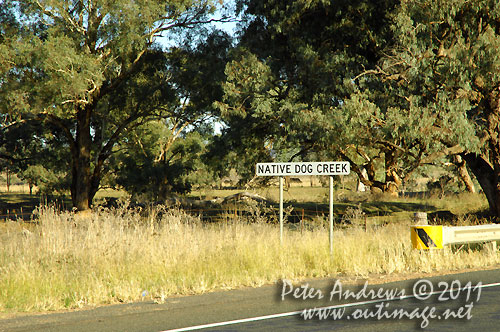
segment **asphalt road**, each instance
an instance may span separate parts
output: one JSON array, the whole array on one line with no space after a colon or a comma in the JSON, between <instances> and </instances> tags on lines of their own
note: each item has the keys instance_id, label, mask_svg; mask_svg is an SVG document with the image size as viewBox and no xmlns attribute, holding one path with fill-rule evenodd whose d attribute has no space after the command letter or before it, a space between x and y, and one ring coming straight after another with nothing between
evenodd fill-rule
<instances>
[{"instance_id":1,"label":"asphalt road","mask_svg":"<svg viewBox=\"0 0 500 332\"><path fill-rule=\"evenodd\" d=\"M163 305L149 302L108 306L94 309L74 312L24 316L0 321L0 331L50 331L59 332L72 331L77 332L108 331L143 332L188 331L192 330L209 331L382 331L500 331L500 269L388 283L373 285L361 283L357 285L346 285L334 280L317 280L295 285L283 283L257 288L212 293L203 295L168 299ZM304 309L313 316L305 320Z\"/></svg>"}]
</instances>

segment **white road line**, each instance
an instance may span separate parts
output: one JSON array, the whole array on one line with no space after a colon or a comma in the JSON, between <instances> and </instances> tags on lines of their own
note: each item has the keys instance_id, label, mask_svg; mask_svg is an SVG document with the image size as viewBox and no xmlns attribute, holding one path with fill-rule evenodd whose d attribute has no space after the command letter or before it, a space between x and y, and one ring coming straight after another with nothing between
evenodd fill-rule
<instances>
[{"instance_id":1,"label":"white road line","mask_svg":"<svg viewBox=\"0 0 500 332\"><path fill-rule=\"evenodd\" d=\"M304 310L275 314L248 318L214 323L181 328L162 331L159 332L179 332L197 330L223 326L232 325L243 323L266 320L271 319L297 315L301 314ZM398 300L402 300L416 297L412 294L403 296L386 299L378 299L374 300L350 303L317 308L318 309L336 309L346 307L360 306L363 305ZM477 286L473 287L483 288L494 287L500 286L500 282L498 283L494 283ZM436 291L429 293L419 295L432 295L441 294L444 292L442 291ZM464 287L459 290L467 289L469 287ZM451 289L447 291L451 291L456 289Z\"/></svg>"}]
</instances>

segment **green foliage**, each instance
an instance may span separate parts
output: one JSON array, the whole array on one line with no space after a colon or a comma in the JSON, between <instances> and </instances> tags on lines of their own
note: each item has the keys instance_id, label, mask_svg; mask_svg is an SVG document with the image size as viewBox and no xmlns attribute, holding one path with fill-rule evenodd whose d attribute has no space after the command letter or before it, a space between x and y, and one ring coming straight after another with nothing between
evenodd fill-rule
<instances>
[{"instance_id":1,"label":"green foliage","mask_svg":"<svg viewBox=\"0 0 500 332\"><path fill-rule=\"evenodd\" d=\"M366 120L374 121L371 108L356 110L364 96L353 97L359 90L355 77L365 70L374 68L383 55L383 50L394 43L389 19L398 1L324 1L262 2L250 1L239 1L245 24L242 29L239 47L234 53L233 60L226 68L227 81L224 88L225 94L222 103L218 103L229 129L224 132L222 141L240 156L245 155L247 168L257 160L282 160L286 157L306 159L312 155L330 159L340 154L347 156L349 147L357 147L374 150L374 154L368 161L384 153L376 147L363 145L374 131L379 137L390 130L373 129L372 133L366 130ZM359 118L358 111L365 113ZM351 156L351 161L356 160L356 156Z\"/></svg>"},{"instance_id":2,"label":"green foliage","mask_svg":"<svg viewBox=\"0 0 500 332\"><path fill-rule=\"evenodd\" d=\"M398 78L398 84L403 87L397 91L400 96L410 99L412 106L427 109L426 118L431 118L435 129L439 133L438 140L451 143L458 143L471 152L479 152L484 136L487 112L485 108L491 93L499 84L500 58L497 51L500 44L499 27L500 5L493 1L435 1L423 7L424 1L407 1L401 7L395 19L398 42L398 47L385 60L383 64L394 75Z\"/></svg>"},{"instance_id":3,"label":"green foliage","mask_svg":"<svg viewBox=\"0 0 500 332\"><path fill-rule=\"evenodd\" d=\"M18 175L29 184L31 190L32 186L36 186L39 194L52 195L57 193L61 194L65 194L68 186L68 178L67 173L63 172L55 172L51 170L47 169L41 165L30 165Z\"/></svg>"},{"instance_id":4,"label":"green foliage","mask_svg":"<svg viewBox=\"0 0 500 332\"><path fill-rule=\"evenodd\" d=\"M462 154L477 178L488 199L491 211L496 217L500 215L498 182L500 165L499 115L500 95L497 89L500 85L500 58L498 51L500 44L500 5L494 1L432 1L414 0L403 2L394 17L396 45L381 62L379 69L375 73L377 82L381 82L388 87L391 94L407 101L406 110L419 110L418 115L427 128L420 129L424 135L415 139L427 146L440 145L445 147L458 146L462 148Z\"/></svg>"},{"instance_id":5,"label":"green foliage","mask_svg":"<svg viewBox=\"0 0 500 332\"><path fill-rule=\"evenodd\" d=\"M61 132L59 128L51 126L46 127L35 121L20 121L8 126L2 127L0 131L0 158L2 166L7 168L11 171L17 173L22 178L32 185L38 186L39 190L43 193L50 194L55 191L60 192L67 190L69 183L68 174L69 164L68 147L65 141L60 139Z\"/></svg>"},{"instance_id":6,"label":"green foliage","mask_svg":"<svg viewBox=\"0 0 500 332\"><path fill-rule=\"evenodd\" d=\"M141 198L157 200L163 200L173 193L184 193L189 192L196 181L196 173L201 167L200 158L203 148L203 141L201 136L195 132L190 133L176 139L173 138L173 134L169 124L163 121L150 121L128 133L126 145L112 157L112 162L116 164L113 181L122 187L135 198Z\"/></svg>"},{"instance_id":7,"label":"green foliage","mask_svg":"<svg viewBox=\"0 0 500 332\"><path fill-rule=\"evenodd\" d=\"M347 159L366 185L394 192L421 166L444 161L447 156L462 152L493 205L497 204L500 173L500 54L500 6L496 1L464 0L388 0L236 1L237 14L242 18L236 48L228 34L204 28L217 2L210 0L131 1L5 0L0 9L0 157L12 168L41 183L57 173L62 178L71 177L70 186L74 205L79 209L88 208L104 177L111 172L109 184L120 184L131 192L160 199L172 192L187 192L192 187L236 169L244 182L252 178L256 162L335 159ZM162 49L155 41L161 36L178 43ZM221 135L212 135L212 122L221 121Z\"/></svg>"},{"instance_id":8,"label":"green foliage","mask_svg":"<svg viewBox=\"0 0 500 332\"><path fill-rule=\"evenodd\" d=\"M394 192L419 166L440 161L443 156L459 153L482 153L481 158L491 165L500 165L499 116L494 115L500 100L498 91L499 81L499 4L493 1L429 1L425 0L399 1L294 1L290 2L241 0L237 4L243 19L239 49L226 69L225 99L218 104L230 129L224 131L222 140L235 151L246 152L249 162L284 159L281 151L295 151L292 157L306 158L313 155L329 158L339 157L351 162L353 171L359 174L365 184ZM362 167L368 171L367 178L361 177ZM487 185L497 174L484 181Z\"/></svg>"},{"instance_id":9,"label":"green foliage","mask_svg":"<svg viewBox=\"0 0 500 332\"><path fill-rule=\"evenodd\" d=\"M108 159L124 135L125 131L153 118L171 118L173 123L193 123L206 113L207 108L186 106L189 98L193 98L193 106L201 104L200 100L187 93L187 89L195 89L202 84L188 84L185 78L178 75L172 80L175 64L155 43L160 36L171 40L210 21L209 15L214 11L216 2L209 0L130 1L126 0L110 1L34 0L24 1L6 0L3 4L0 28L4 33L0 42L0 111L7 127L25 121L35 121L46 127L56 127L57 141L64 142L66 150L70 155L71 191L74 206L81 210L89 207L104 175L109 169ZM188 59L186 54L178 58ZM38 135L34 132L25 135Z\"/></svg>"}]
</instances>

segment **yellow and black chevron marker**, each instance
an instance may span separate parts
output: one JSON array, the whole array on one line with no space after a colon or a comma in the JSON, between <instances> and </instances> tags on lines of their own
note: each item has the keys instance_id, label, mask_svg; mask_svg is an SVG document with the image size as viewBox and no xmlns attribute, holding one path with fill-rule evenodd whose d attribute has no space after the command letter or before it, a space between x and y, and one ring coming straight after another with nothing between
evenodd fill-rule
<instances>
[{"instance_id":1,"label":"yellow and black chevron marker","mask_svg":"<svg viewBox=\"0 0 500 332\"><path fill-rule=\"evenodd\" d=\"M443 249L443 226L411 226L411 239L413 247L417 249Z\"/></svg>"}]
</instances>

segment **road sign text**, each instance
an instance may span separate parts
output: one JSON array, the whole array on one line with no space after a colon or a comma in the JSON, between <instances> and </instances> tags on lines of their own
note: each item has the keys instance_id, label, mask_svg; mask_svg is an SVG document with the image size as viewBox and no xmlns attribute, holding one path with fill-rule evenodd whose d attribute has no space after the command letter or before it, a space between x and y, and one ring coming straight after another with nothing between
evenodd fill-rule
<instances>
[{"instance_id":1,"label":"road sign text","mask_svg":"<svg viewBox=\"0 0 500 332\"><path fill-rule=\"evenodd\" d=\"M256 176L291 176L324 175L328 176L335 175L348 175L350 172L350 166L349 162L296 162L292 163L258 163L256 166Z\"/></svg>"}]
</instances>

